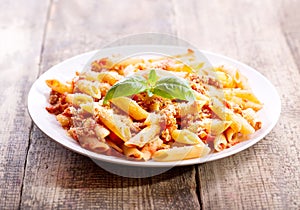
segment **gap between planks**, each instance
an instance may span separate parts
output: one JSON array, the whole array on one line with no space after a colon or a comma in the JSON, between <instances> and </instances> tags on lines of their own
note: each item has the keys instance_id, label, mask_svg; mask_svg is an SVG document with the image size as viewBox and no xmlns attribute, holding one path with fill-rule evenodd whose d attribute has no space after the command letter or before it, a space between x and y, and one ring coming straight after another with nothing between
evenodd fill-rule
<instances>
[{"instance_id":1,"label":"gap between planks","mask_svg":"<svg viewBox=\"0 0 300 210\"><path fill-rule=\"evenodd\" d=\"M36 79L38 78L41 72L41 66L43 59L44 46L45 44L47 30L50 18L52 6L53 4L53 0L49 0L49 4L47 10L47 14L45 20L42 37L41 48L39 57L38 68L38 73L36 77ZM30 127L28 143L26 148L25 157L25 161L23 169L24 171L23 175L22 180L20 191L19 205L19 209L21 208L23 195L24 180L26 175L26 169L28 160L27 158L29 153L31 142L31 137L33 130L34 124L32 120Z\"/></svg>"}]
</instances>

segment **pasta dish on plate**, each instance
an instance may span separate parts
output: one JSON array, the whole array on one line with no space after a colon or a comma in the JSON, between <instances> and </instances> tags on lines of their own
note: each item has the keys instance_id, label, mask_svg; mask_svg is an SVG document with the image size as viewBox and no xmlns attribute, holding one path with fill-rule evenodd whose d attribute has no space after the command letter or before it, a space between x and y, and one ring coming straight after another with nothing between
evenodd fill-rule
<instances>
[{"instance_id":1,"label":"pasta dish on plate","mask_svg":"<svg viewBox=\"0 0 300 210\"><path fill-rule=\"evenodd\" d=\"M88 71L78 72L68 81L59 81L54 78L46 80L46 83L51 89L47 111L55 115L57 120L70 136L74 139L84 148L97 153L116 156L124 156L129 159L134 160L147 161L151 159L155 161L173 161L203 157L212 152L219 152L249 138L249 136L261 128L262 124L256 113L264 106L253 93L245 77L236 68L223 65L212 67L205 67L204 63L196 60L193 50L188 50L186 54L171 56L159 56L151 58L139 57L126 58L118 62L116 58L102 58L92 62Z\"/></svg>"}]
</instances>

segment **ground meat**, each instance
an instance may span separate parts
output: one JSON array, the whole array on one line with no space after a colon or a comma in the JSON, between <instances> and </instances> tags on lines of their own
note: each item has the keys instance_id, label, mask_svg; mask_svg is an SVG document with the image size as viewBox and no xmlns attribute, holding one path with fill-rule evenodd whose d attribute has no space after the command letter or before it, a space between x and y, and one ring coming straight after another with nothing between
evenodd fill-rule
<instances>
[{"instance_id":1,"label":"ground meat","mask_svg":"<svg viewBox=\"0 0 300 210\"><path fill-rule=\"evenodd\" d=\"M90 136L95 136L95 131L94 131L96 124L95 120L94 120L91 118L89 118L85 119L79 116L75 116L71 118L73 122L73 127L72 129L74 133L74 129L78 138L77 139L81 137Z\"/></svg>"},{"instance_id":2,"label":"ground meat","mask_svg":"<svg viewBox=\"0 0 300 210\"><path fill-rule=\"evenodd\" d=\"M49 103L52 105L48 107L46 107L46 109L49 113L57 115L63 113L65 109L69 107L69 105L66 101L66 96L57 92L52 90L50 94L49 101Z\"/></svg>"},{"instance_id":3,"label":"ground meat","mask_svg":"<svg viewBox=\"0 0 300 210\"><path fill-rule=\"evenodd\" d=\"M171 134L169 129L165 129L167 130L163 130L161 134L161 138L167 142L168 142L172 139Z\"/></svg>"},{"instance_id":4,"label":"ground meat","mask_svg":"<svg viewBox=\"0 0 300 210\"><path fill-rule=\"evenodd\" d=\"M196 74L190 74L186 79L190 81L190 85L192 89L197 91L198 92L202 94L206 94L204 93L206 92L204 84L207 83L207 82L204 77Z\"/></svg>"},{"instance_id":5,"label":"ground meat","mask_svg":"<svg viewBox=\"0 0 300 210\"><path fill-rule=\"evenodd\" d=\"M164 129L161 134L161 138L166 141L168 142L169 141L172 139L171 134L173 130L177 129L177 120L175 117L175 115L179 115L178 114L174 105L172 103L167 105L161 110L160 114L162 117L164 124L165 125L161 125Z\"/></svg>"},{"instance_id":6,"label":"ground meat","mask_svg":"<svg viewBox=\"0 0 300 210\"><path fill-rule=\"evenodd\" d=\"M50 94L49 101L49 102L51 105L55 105L58 101L59 99L59 95L57 94Z\"/></svg>"},{"instance_id":7,"label":"ground meat","mask_svg":"<svg viewBox=\"0 0 300 210\"><path fill-rule=\"evenodd\" d=\"M206 76L195 74L189 74L187 78L186 79L190 81L191 88L195 90L200 93L205 94L206 92L206 86L209 85L213 86L217 88L222 88L222 84L218 81L218 79L211 76Z\"/></svg>"},{"instance_id":8,"label":"ground meat","mask_svg":"<svg viewBox=\"0 0 300 210\"><path fill-rule=\"evenodd\" d=\"M140 106L145 110L149 112L158 112L162 109L163 109L166 104L167 103L171 103L171 100L163 98L159 96L153 95L155 96L149 97L147 93L143 92L145 93L142 93L134 95L132 99L136 101L139 105Z\"/></svg>"},{"instance_id":9,"label":"ground meat","mask_svg":"<svg viewBox=\"0 0 300 210\"><path fill-rule=\"evenodd\" d=\"M200 114L200 119L208 118L212 118L213 119L218 118L216 114L215 116L215 114L210 108L208 104L205 104L202 108Z\"/></svg>"}]
</instances>

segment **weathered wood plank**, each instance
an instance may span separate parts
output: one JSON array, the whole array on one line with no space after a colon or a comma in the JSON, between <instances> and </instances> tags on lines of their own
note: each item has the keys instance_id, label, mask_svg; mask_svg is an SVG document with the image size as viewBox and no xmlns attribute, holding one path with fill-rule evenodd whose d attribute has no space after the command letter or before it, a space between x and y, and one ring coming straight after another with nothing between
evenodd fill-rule
<instances>
[{"instance_id":1,"label":"weathered wood plank","mask_svg":"<svg viewBox=\"0 0 300 210\"><path fill-rule=\"evenodd\" d=\"M298 10L299 10L300 2L296 0L292 0L286 1L282 0L280 5L281 9L279 12L280 24L281 27L286 39L286 41L292 53L294 60L294 61L297 65L298 69L300 69L300 18L300 14Z\"/></svg>"},{"instance_id":2,"label":"weathered wood plank","mask_svg":"<svg viewBox=\"0 0 300 210\"><path fill-rule=\"evenodd\" d=\"M28 156L22 198L22 208L46 209L51 208L60 208L64 209L77 208L88 209L92 208L107 209L175 209L183 208L188 209L199 209L199 204L196 192L195 171L194 166L176 168L166 173L151 178L139 179L133 179L116 176L109 173L100 168L88 158L81 156L63 148L52 141L34 126ZM52 6L50 19L48 25L42 65L42 71L46 71L51 66L73 55L95 49L118 38L127 34L155 31L174 33L173 24L173 12L171 2L147 1L135 1L131 0L121 1L114 5L111 1L98 1L94 0L84 1L70 1L56 1Z\"/></svg>"},{"instance_id":3,"label":"weathered wood plank","mask_svg":"<svg viewBox=\"0 0 300 210\"><path fill-rule=\"evenodd\" d=\"M196 185L195 180L195 170L191 167L185 167L175 168L161 175L150 178L138 179L126 178L111 174L103 170L88 158L82 156L71 152L63 148L53 141L48 139L35 127L33 132L31 150L29 154L26 172L22 201L22 208L36 208L40 209L59 208L68 209L72 208L85 209L97 208L100 209L156 209L163 206L165 210L174 207L186 207L189 209L197 209L199 206L195 192Z\"/></svg>"},{"instance_id":4,"label":"weathered wood plank","mask_svg":"<svg viewBox=\"0 0 300 210\"><path fill-rule=\"evenodd\" d=\"M224 54L242 61L256 68L268 78L277 88L282 100L282 114L278 124L268 136L254 146L240 153L225 159L203 164L198 167L199 173L200 192L202 201L202 208L207 209L299 209L300 182L299 178L300 170L299 146L300 126L299 120L300 106L300 96L297 90L300 79L299 72L293 58L297 54L296 49L290 51L291 46L296 48L294 41L287 43L280 26L279 16L282 12L289 15L288 21L282 21L282 25L291 25L288 30L295 30L299 36L299 27L293 27L299 24L299 16L290 12L299 9L299 0L296 7L296 1L283 1L287 6L283 12L279 2L271 1L204 1L194 1L193 5L188 5L180 1L176 1L175 13L178 32L180 36L189 40L200 48ZM288 37L294 40L297 36L292 37Z\"/></svg>"},{"instance_id":5,"label":"weathered wood plank","mask_svg":"<svg viewBox=\"0 0 300 210\"><path fill-rule=\"evenodd\" d=\"M47 12L48 1L41 1L37 2L33 0L26 1L26 7L22 1L1 1L0 8L0 75L1 79L0 88L0 155L0 209L16 209L19 207L24 170L24 166L29 142L29 135L31 127L31 120L27 113L26 107L27 93L38 72L38 66L44 27Z\"/></svg>"}]
</instances>

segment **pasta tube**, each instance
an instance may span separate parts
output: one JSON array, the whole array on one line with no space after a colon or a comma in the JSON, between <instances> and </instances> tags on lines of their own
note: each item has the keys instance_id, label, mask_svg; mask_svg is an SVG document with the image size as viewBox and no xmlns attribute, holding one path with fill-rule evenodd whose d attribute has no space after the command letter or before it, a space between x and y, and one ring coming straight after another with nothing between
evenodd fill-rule
<instances>
[{"instance_id":1,"label":"pasta tube","mask_svg":"<svg viewBox=\"0 0 300 210\"><path fill-rule=\"evenodd\" d=\"M232 121L224 121L217 119L204 119L202 122L202 126L206 129L207 129L209 133L215 136L216 136L224 132L232 123Z\"/></svg>"},{"instance_id":2,"label":"pasta tube","mask_svg":"<svg viewBox=\"0 0 300 210\"><path fill-rule=\"evenodd\" d=\"M245 90L236 88L234 89L224 89L224 92L227 100L230 100L233 96L245 99L253 102L258 104L262 104L261 103L258 99L250 90Z\"/></svg>"},{"instance_id":3,"label":"pasta tube","mask_svg":"<svg viewBox=\"0 0 300 210\"><path fill-rule=\"evenodd\" d=\"M213 74L212 74L217 80L218 81L222 84L224 88L231 88L235 86L235 83L232 77L229 75L225 73L220 71L216 71L214 76Z\"/></svg>"},{"instance_id":4,"label":"pasta tube","mask_svg":"<svg viewBox=\"0 0 300 210\"><path fill-rule=\"evenodd\" d=\"M237 133L231 128L229 128L225 131L225 135L227 140L230 145L232 145L238 142L237 135Z\"/></svg>"},{"instance_id":5,"label":"pasta tube","mask_svg":"<svg viewBox=\"0 0 300 210\"><path fill-rule=\"evenodd\" d=\"M113 85L118 81L123 78L123 77L116 72L112 71L108 71L97 73L99 72L87 71L89 72L84 72L82 76L87 80L94 81L109 83L111 85Z\"/></svg>"},{"instance_id":6,"label":"pasta tube","mask_svg":"<svg viewBox=\"0 0 300 210\"><path fill-rule=\"evenodd\" d=\"M80 91L89 95L95 98L99 99L101 98L101 94L99 86L100 86L100 83L96 82L92 82L87 80L80 80L76 82L76 86Z\"/></svg>"},{"instance_id":7,"label":"pasta tube","mask_svg":"<svg viewBox=\"0 0 300 210\"><path fill-rule=\"evenodd\" d=\"M126 124L119 118L119 115L115 114L112 113L112 110L108 110L101 106L98 106L95 110L97 114L96 115L106 127L116 134L116 135L124 141L128 141L131 137L130 127Z\"/></svg>"},{"instance_id":8,"label":"pasta tube","mask_svg":"<svg viewBox=\"0 0 300 210\"><path fill-rule=\"evenodd\" d=\"M49 79L51 80L46 80L46 84L53 90L63 94L64 93L71 93L73 92L73 88L72 85L68 85L64 84L59 81L55 79Z\"/></svg>"},{"instance_id":9,"label":"pasta tube","mask_svg":"<svg viewBox=\"0 0 300 210\"><path fill-rule=\"evenodd\" d=\"M189 159L194 158L199 158L205 156L210 152L210 148L206 145L203 143L195 145L180 147L174 147L169 149L165 149L159 150L158 151L154 153L153 158L156 161L165 161L163 162L170 161L176 161Z\"/></svg>"},{"instance_id":10,"label":"pasta tube","mask_svg":"<svg viewBox=\"0 0 300 210\"><path fill-rule=\"evenodd\" d=\"M127 147L125 144L123 147L123 151L126 157L133 158L137 160L149 160L151 156L151 154L149 153L144 153L137 149L138 148L132 147Z\"/></svg>"},{"instance_id":11,"label":"pasta tube","mask_svg":"<svg viewBox=\"0 0 300 210\"><path fill-rule=\"evenodd\" d=\"M115 98L111 99L111 102L122 110L127 113L133 118L136 120L144 120L148 117L149 113L142 108L133 100L127 97L117 97L119 98Z\"/></svg>"},{"instance_id":12,"label":"pasta tube","mask_svg":"<svg viewBox=\"0 0 300 210\"><path fill-rule=\"evenodd\" d=\"M93 102L93 98L91 96L84 94L80 93L77 93L73 94L67 94L66 99L67 102L73 104L77 106L79 106L86 103L90 103Z\"/></svg>"},{"instance_id":13,"label":"pasta tube","mask_svg":"<svg viewBox=\"0 0 300 210\"><path fill-rule=\"evenodd\" d=\"M242 115L250 124L255 130L257 130L261 128L261 123L262 125L261 121L257 120L256 114L254 110L250 108L247 109L242 111Z\"/></svg>"},{"instance_id":14,"label":"pasta tube","mask_svg":"<svg viewBox=\"0 0 300 210\"><path fill-rule=\"evenodd\" d=\"M197 144L201 143L201 139L194 133L186 129L182 130L177 130L177 129L173 131L172 134L171 133L173 139L177 142L185 144L189 144L194 145L192 144Z\"/></svg>"},{"instance_id":15,"label":"pasta tube","mask_svg":"<svg viewBox=\"0 0 300 210\"><path fill-rule=\"evenodd\" d=\"M256 111L260 110L262 108L262 104L256 103L252 101L246 100L245 99L234 96L228 99L229 100L235 103L236 104L240 105L243 109L251 108Z\"/></svg>"},{"instance_id":16,"label":"pasta tube","mask_svg":"<svg viewBox=\"0 0 300 210\"><path fill-rule=\"evenodd\" d=\"M160 126L156 125L152 125L147 127L142 130L132 138L124 143L126 144L124 145L129 146L135 146L142 147L147 143L154 139L159 135L161 129Z\"/></svg>"},{"instance_id":17,"label":"pasta tube","mask_svg":"<svg viewBox=\"0 0 300 210\"><path fill-rule=\"evenodd\" d=\"M224 150L225 149L227 145L227 141L225 136L223 135L225 134L221 134L217 136L216 136L214 140L214 149L219 152L220 151Z\"/></svg>"},{"instance_id":18,"label":"pasta tube","mask_svg":"<svg viewBox=\"0 0 300 210\"><path fill-rule=\"evenodd\" d=\"M213 99L212 97L212 103L211 108L214 113L220 118L224 121L230 121L232 122L230 126L234 131L238 132L240 131L242 127L241 120L233 111L224 106L222 102L218 99L214 97Z\"/></svg>"},{"instance_id":19,"label":"pasta tube","mask_svg":"<svg viewBox=\"0 0 300 210\"><path fill-rule=\"evenodd\" d=\"M95 137L79 137L79 139L78 139L81 146L87 149L100 153L102 153L108 150L109 150L109 146L105 143L100 141Z\"/></svg>"},{"instance_id":20,"label":"pasta tube","mask_svg":"<svg viewBox=\"0 0 300 210\"><path fill-rule=\"evenodd\" d=\"M95 127L95 130L94 128L97 137L102 140L104 140L106 136L107 137L110 133L110 131L101 125L97 124Z\"/></svg>"},{"instance_id":21,"label":"pasta tube","mask_svg":"<svg viewBox=\"0 0 300 210\"><path fill-rule=\"evenodd\" d=\"M209 101L209 98L206 96L202 94L197 91L193 90L193 92L195 96L195 97L197 100L206 102Z\"/></svg>"}]
</instances>

